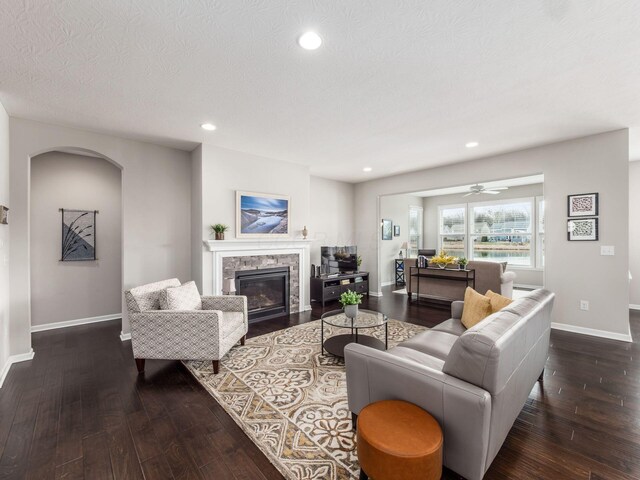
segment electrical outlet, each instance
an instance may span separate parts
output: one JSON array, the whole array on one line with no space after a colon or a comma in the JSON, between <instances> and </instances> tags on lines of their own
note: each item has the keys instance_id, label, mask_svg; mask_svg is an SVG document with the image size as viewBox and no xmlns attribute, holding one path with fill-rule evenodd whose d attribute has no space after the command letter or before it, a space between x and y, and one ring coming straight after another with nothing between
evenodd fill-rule
<instances>
[{"instance_id":1,"label":"electrical outlet","mask_svg":"<svg viewBox=\"0 0 640 480\"><path fill-rule=\"evenodd\" d=\"M615 247L613 246L601 246L601 255L604 256L614 256L615 254Z\"/></svg>"},{"instance_id":2,"label":"electrical outlet","mask_svg":"<svg viewBox=\"0 0 640 480\"><path fill-rule=\"evenodd\" d=\"M588 311L589 309L589 301L585 300L581 300L580 303L580 309L584 311Z\"/></svg>"}]
</instances>

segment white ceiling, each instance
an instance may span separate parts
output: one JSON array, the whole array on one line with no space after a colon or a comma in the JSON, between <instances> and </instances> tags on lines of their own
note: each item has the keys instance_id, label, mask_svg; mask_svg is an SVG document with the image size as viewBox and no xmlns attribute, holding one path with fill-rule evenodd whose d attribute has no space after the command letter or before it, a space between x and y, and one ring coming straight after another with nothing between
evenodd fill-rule
<instances>
[{"instance_id":1,"label":"white ceiling","mask_svg":"<svg viewBox=\"0 0 640 480\"><path fill-rule=\"evenodd\" d=\"M10 115L116 134L189 150L201 142L311 166L312 174L355 181L453 162L629 126L632 134L631 157L640 159L640 2L634 0L438 1L203 0L38 0L0 2L0 98ZM324 46L313 52L302 50L295 43L297 35L312 28L324 37ZM216 132L201 131L199 124L208 120L219 126ZM465 142L479 140L479 148L465 149ZM375 169L369 175L361 171L365 165Z\"/></svg>"},{"instance_id":2,"label":"white ceiling","mask_svg":"<svg viewBox=\"0 0 640 480\"><path fill-rule=\"evenodd\" d=\"M540 174L541 175L535 175L495 181L483 182L479 183L488 190L499 187L512 187L539 184L544 183L544 175ZM472 184L456 186L429 190L412 193L414 195L421 197L430 197L454 194L467 193L470 191Z\"/></svg>"}]
</instances>

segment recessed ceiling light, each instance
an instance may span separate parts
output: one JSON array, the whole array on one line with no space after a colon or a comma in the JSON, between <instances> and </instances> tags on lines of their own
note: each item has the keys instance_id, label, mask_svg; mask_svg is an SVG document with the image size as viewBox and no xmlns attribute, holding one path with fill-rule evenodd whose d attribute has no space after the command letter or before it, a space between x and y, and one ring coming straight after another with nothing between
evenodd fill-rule
<instances>
[{"instance_id":1,"label":"recessed ceiling light","mask_svg":"<svg viewBox=\"0 0 640 480\"><path fill-rule=\"evenodd\" d=\"M314 50L320 47L322 43L322 39L317 33L313 32L307 32L303 34L298 38L298 43L301 48L308 50Z\"/></svg>"},{"instance_id":2,"label":"recessed ceiling light","mask_svg":"<svg viewBox=\"0 0 640 480\"><path fill-rule=\"evenodd\" d=\"M370 172L372 171L372 167L364 167L363 170L365 172Z\"/></svg>"},{"instance_id":3,"label":"recessed ceiling light","mask_svg":"<svg viewBox=\"0 0 640 480\"><path fill-rule=\"evenodd\" d=\"M474 148L478 146L479 144L478 142L474 141L473 141L465 144L466 148Z\"/></svg>"},{"instance_id":4,"label":"recessed ceiling light","mask_svg":"<svg viewBox=\"0 0 640 480\"><path fill-rule=\"evenodd\" d=\"M205 130L212 131L216 130L217 127L214 125L210 123L203 123L202 125L201 123L201 128Z\"/></svg>"}]
</instances>

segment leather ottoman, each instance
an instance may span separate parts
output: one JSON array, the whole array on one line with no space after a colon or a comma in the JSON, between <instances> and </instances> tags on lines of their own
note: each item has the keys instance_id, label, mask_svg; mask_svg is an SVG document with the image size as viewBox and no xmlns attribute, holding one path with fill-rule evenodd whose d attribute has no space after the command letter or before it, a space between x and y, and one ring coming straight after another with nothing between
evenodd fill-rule
<instances>
[{"instance_id":1,"label":"leather ottoman","mask_svg":"<svg viewBox=\"0 0 640 480\"><path fill-rule=\"evenodd\" d=\"M362 409L357 420L357 451L361 468L360 479L365 480L370 476L372 480L436 480L442 477L442 431L436 420L424 410L410 403L396 400L387 400L371 404Z\"/></svg>"}]
</instances>

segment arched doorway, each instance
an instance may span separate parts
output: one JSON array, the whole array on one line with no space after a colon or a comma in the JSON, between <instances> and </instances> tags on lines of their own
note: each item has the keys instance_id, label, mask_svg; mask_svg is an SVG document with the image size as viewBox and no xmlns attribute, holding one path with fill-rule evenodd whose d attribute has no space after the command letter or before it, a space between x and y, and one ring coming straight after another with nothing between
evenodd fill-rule
<instances>
[{"instance_id":1,"label":"arched doorway","mask_svg":"<svg viewBox=\"0 0 640 480\"><path fill-rule=\"evenodd\" d=\"M29 245L31 332L121 318L122 278L122 169L116 162L96 152L78 148L63 147L50 149L30 157ZM75 214L79 220L72 221Z\"/></svg>"}]
</instances>

